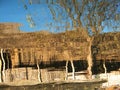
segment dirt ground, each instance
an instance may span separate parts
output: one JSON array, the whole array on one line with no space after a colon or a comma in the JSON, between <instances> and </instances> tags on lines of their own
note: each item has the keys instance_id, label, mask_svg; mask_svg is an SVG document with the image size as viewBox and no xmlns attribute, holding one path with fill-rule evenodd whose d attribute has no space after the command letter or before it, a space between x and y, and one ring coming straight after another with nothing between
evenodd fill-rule
<instances>
[{"instance_id":1,"label":"dirt ground","mask_svg":"<svg viewBox=\"0 0 120 90\"><path fill-rule=\"evenodd\" d=\"M106 87L99 90L120 90L120 86L109 86L111 87Z\"/></svg>"}]
</instances>

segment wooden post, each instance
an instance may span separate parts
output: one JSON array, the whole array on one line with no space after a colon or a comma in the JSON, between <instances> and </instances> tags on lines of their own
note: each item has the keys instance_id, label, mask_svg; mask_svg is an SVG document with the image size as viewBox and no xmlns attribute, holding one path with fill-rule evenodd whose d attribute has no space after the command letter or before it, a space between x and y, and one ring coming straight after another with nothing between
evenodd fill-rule
<instances>
[{"instance_id":1,"label":"wooden post","mask_svg":"<svg viewBox=\"0 0 120 90\"><path fill-rule=\"evenodd\" d=\"M0 82L2 82L2 60L0 58Z\"/></svg>"},{"instance_id":2,"label":"wooden post","mask_svg":"<svg viewBox=\"0 0 120 90\"><path fill-rule=\"evenodd\" d=\"M107 73L107 69L105 64L105 60L104 59L103 65L104 71L105 69L105 75Z\"/></svg>"},{"instance_id":3,"label":"wooden post","mask_svg":"<svg viewBox=\"0 0 120 90\"><path fill-rule=\"evenodd\" d=\"M66 73L65 80L69 79L68 78L68 59L66 62Z\"/></svg>"},{"instance_id":4,"label":"wooden post","mask_svg":"<svg viewBox=\"0 0 120 90\"><path fill-rule=\"evenodd\" d=\"M73 60L69 61L71 62L72 70L72 75L74 81L75 79L75 68L74 67Z\"/></svg>"},{"instance_id":5,"label":"wooden post","mask_svg":"<svg viewBox=\"0 0 120 90\"><path fill-rule=\"evenodd\" d=\"M42 82L41 77L41 73L38 61L37 59L37 63L38 73L38 81L41 82Z\"/></svg>"},{"instance_id":6,"label":"wooden post","mask_svg":"<svg viewBox=\"0 0 120 90\"><path fill-rule=\"evenodd\" d=\"M3 81L5 81L5 61L3 55L3 49L1 49L1 57L3 64L3 72L2 73L3 77Z\"/></svg>"}]
</instances>

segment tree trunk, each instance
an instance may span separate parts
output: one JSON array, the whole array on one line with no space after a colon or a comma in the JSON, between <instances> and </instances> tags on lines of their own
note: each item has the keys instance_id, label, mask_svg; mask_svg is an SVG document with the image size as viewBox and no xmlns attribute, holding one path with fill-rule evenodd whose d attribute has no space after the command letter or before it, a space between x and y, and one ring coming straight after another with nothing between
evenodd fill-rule
<instances>
[{"instance_id":1,"label":"tree trunk","mask_svg":"<svg viewBox=\"0 0 120 90\"><path fill-rule=\"evenodd\" d=\"M92 63L92 50L91 49L93 38L94 37L90 38L89 39L89 46L88 51L89 53L87 57L88 64L88 68L87 68L89 76L89 79L92 79L92 70L91 69L93 64Z\"/></svg>"},{"instance_id":2,"label":"tree trunk","mask_svg":"<svg viewBox=\"0 0 120 90\"><path fill-rule=\"evenodd\" d=\"M74 81L75 78L75 70L74 65L72 60L69 62L71 62L72 70L72 75Z\"/></svg>"},{"instance_id":3,"label":"tree trunk","mask_svg":"<svg viewBox=\"0 0 120 90\"><path fill-rule=\"evenodd\" d=\"M2 82L2 60L0 58L0 82Z\"/></svg>"},{"instance_id":4,"label":"tree trunk","mask_svg":"<svg viewBox=\"0 0 120 90\"><path fill-rule=\"evenodd\" d=\"M68 59L66 62L66 75L65 80L69 79L68 78Z\"/></svg>"},{"instance_id":5,"label":"tree trunk","mask_svg":"<svg viewBox=\"0 0 120 90\"><path fill-rule=\"evenodd\" d=\"M3 73L2 71L3 77L3 81L5 81L5 61L3 55L3 49L1 49L1 57L3 64Z\"/></svg>"},{"instance_id":6,"label":"tree trunk","mask_svg":"<svg viewBox=\"0 0 120 90\"><path fill-rule=\"evenodd\" d=\"M41 78L41 74L39 64L37 60L37 64L38 72L38 81L41 82L42 82Z\"/></svg>"},{"instance_id":7,"label":"tree trunk","mask_svg":"<svg viewBox=\"0 0 120 90\"><path fill-rule=\"evenodd\" d=\"M105 64L105 60L104 59L103 65L104 71L105 69L105 75L107 73L107 69Z\"/></svg>"}]
</instances>

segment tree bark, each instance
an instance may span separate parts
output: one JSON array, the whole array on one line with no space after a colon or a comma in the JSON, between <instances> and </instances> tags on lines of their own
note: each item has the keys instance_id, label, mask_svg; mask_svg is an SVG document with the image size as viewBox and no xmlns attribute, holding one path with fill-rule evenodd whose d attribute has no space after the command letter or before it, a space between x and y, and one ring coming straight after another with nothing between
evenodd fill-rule
<instances>
[{"instance_id":1,"label":"tree bark","mask_svg":"<svg viewBox=\"0 0 120 90\"><path fill-rule=\"evenodd\" d=\"M87 57L88 64L88 68L87 68L89 76L89 79L92 79L92 69L91 71L93 63L92 62L92 50L91 49L93 38L94 37L90 38L89 39L89 46L88 51L89 53Z\"/></svg>"},{"instance_id":2,"label":"tree bark","mask_svg":"<svg viewBox=\"0 0 120 90\"><path fill-rule=\"evenodd\" d=\"M68 80L68 59L66 62L66 73L65 80Z\"/></svg>"},{"instance_id":3,"label":"tree bark","mask_svg":"<svg viewBox=\"0 0 120 90\"><path fill-rule=\"evenodd\" d=\"M71 62L72 70L72 75L74 81L75 79L75 70L74 65L72 60L69 62Z\"/></svg>"},{"instance_id":4,"label":"tree bark","mask_svg":"<svg viewBox=\"0 0 120 90\"><path fill-rule=\"evenodd\" d=\"M3 49L1 49L1 57L3 64L3 69L2 73L3 77L3 81L5 81L5 61L3 55Z\"/></svg>"}]
</instances>

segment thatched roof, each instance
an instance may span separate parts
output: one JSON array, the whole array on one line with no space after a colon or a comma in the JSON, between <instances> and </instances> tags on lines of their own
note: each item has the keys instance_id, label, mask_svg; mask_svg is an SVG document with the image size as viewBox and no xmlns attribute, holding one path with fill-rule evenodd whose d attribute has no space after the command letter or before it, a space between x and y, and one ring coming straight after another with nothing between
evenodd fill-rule
<instances>
[{"instance_id":1,"label":"thatched roof","mask_svg":"<svg viewBox=\"0 0 120 90\"><path fill-rule=\"evenodd\" d=\"M39 32L31 33L26 33L10 34L4 34L0 35L0 48L10 48L12 49L17 48L21 49L22 48L35 48L37 53L38 50L40 54L40 51L44 59L49 60L52 58L50 57L56 57L53 59L60 60L86 60L88 53L87 51L88 49L89 42L87 40L87 36L85 36L85 33L87 32L81 32L77 30L75 31L67 31L63 33L54 34L52 33L47 33L47 34Z\"/></svg>"},{"instance_id":2,"label":"thatched roof","mask_svg":"<svg viewBox=\"0 0 120 90\"><path fill-rule=\"evenodd\" d=\"M42 31L43 32L24 33L17 33L11 34L13 33L6 34L8 33L2 33L0 36L0 48L12 49L16 48L21 49L26 49L33 48L37 51L34 52L38 52L43 58L43 60L48 61L52 59L57 60L86 60L87 56L89 52L88 51L89 41L87 41L87 39L86 32L82 32L82 31L77 30L75 31L67 31L63 33L56 33L58 34L46 32ZM106 33L104 34L100 34L100 35L95 37L92 45L93 55L94 59L99 60L120 60L120 54L119 56L120 50L120 33Z\"/></svg>"},{"instance_id":3,"label":"thatched roof","mask_svg":"<svg viewBox=\"0 0 120 90\"><path fill-rule=\"evenodd\" d=\"M93 52L95 56L96 59L99 60L120 60L120 33L118 32L114 33L110 32L111 33L105 33L95 37L95 39L93 43L94 48L93 46Z\"/></svg>"}]
</instances>

